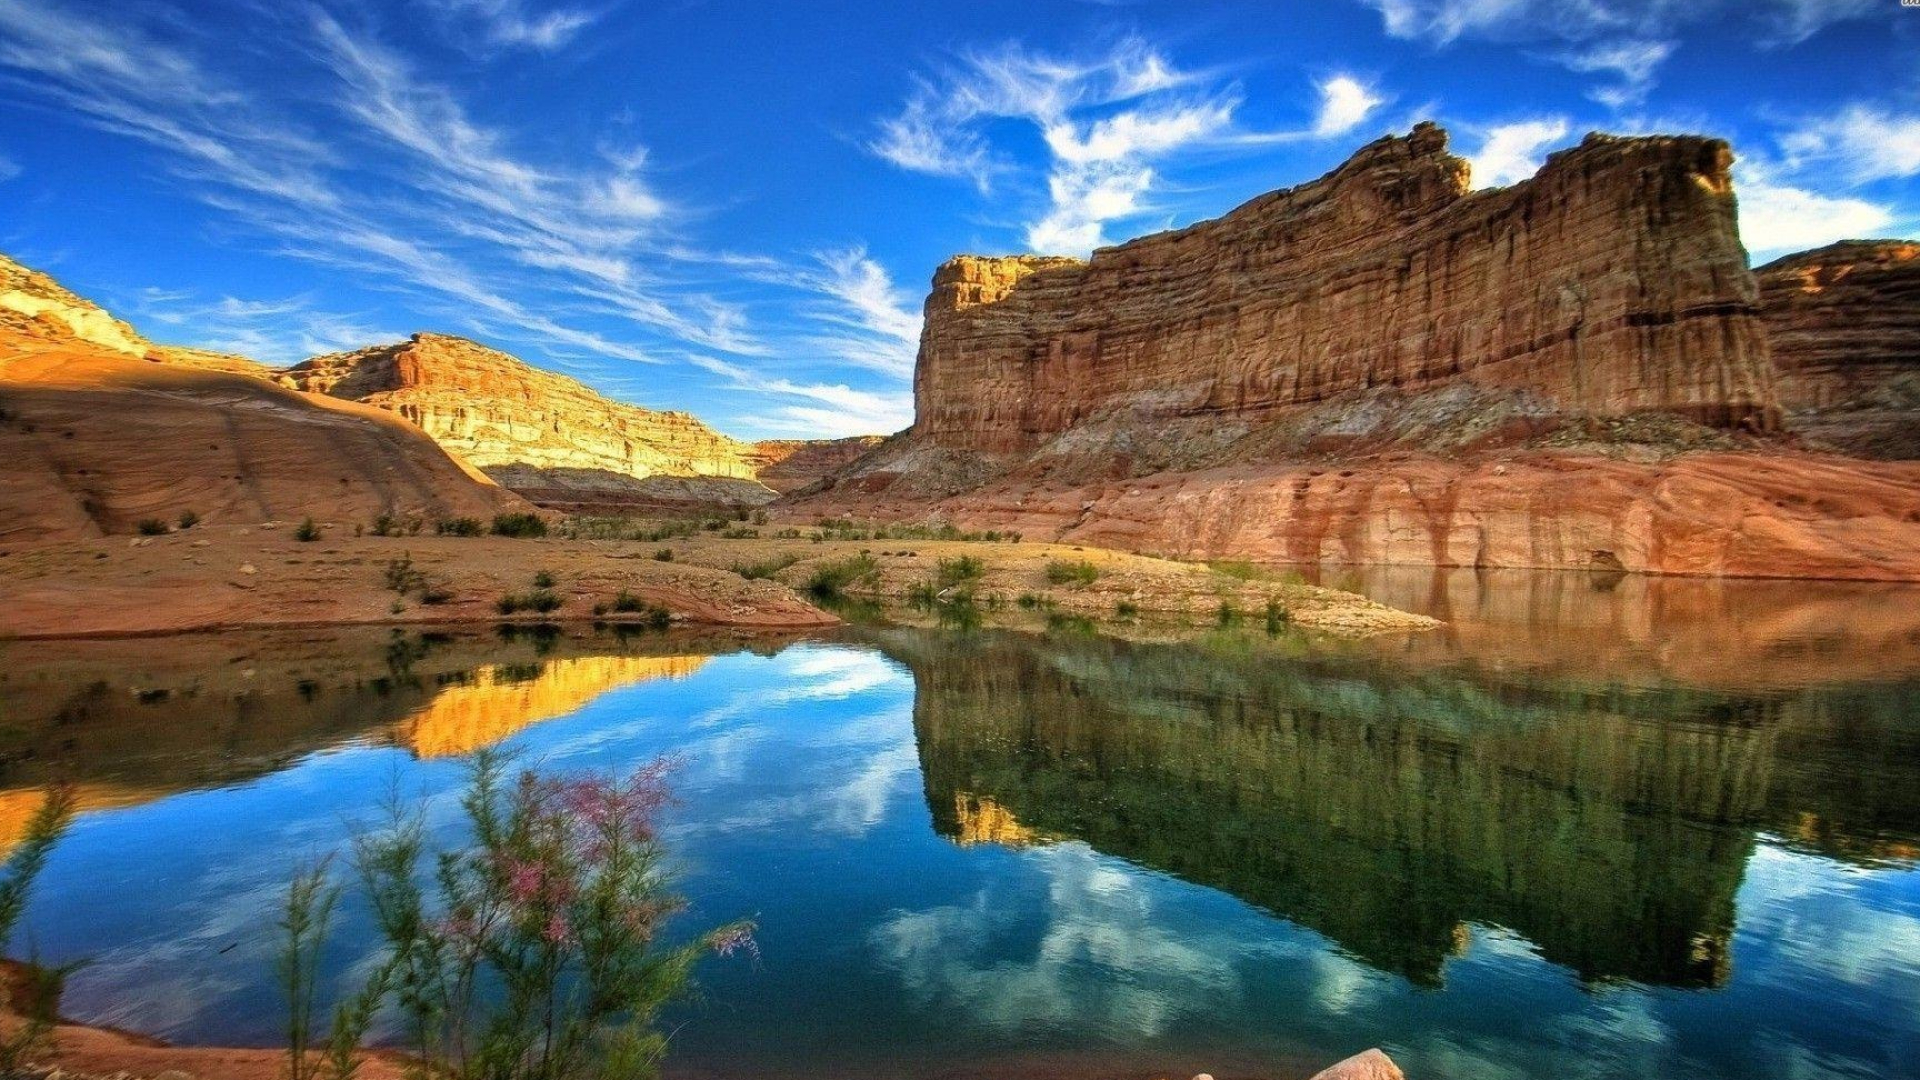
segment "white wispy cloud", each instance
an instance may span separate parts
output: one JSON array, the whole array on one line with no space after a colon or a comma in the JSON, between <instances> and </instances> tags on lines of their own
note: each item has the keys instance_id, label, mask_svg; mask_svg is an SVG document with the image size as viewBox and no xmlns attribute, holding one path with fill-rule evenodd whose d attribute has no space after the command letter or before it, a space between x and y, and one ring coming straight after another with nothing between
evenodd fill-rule
<instances>
[{"instance_id":1,"label":"white wispy cloud","mask_svg":"<svg viewBox=\"0 0 1920 1080\"><path fill-rule=\"evenodd\" d=\"M190 290L166 290L152 287L141 290L135 301L135 312L153 337L163 340L183 335L199 347L247 356L273 365L287 365L315 355L349 350L403 337L404 333L375 327L363 316L318 310L310 293L272 300L250 300L227 296L207 300Z\"/></svg>"},{"instance_id":2,"label":"white wispy cloud","mask_svg":"<svg viewBox=\"0 0 1920 1080\"><path fill-rule=\"evenodd\" d=\"M493 46L524 47L542 51L551 51L567 44L596 19L596 13L582 8L559 8L539 10L520 0L424 0L426 6L449 18L476 30L482 44Z\"/></svg>"},{"instance_id":3,"label":"white wispy cloud","mask_svg":"<svg viewBox=\"0 0 1920 1080\"><path fill-rule=\"evenodd\" d=\"M1790 165L1795 168L1815 167L1835 171L1850 183L1861 184L1920 175L1920 114L1899 114L1881 107L1855 103L1831 115L1811 119L1787 131L1779 141Z\"/></svg>"},{"instance_id":4,"label":"white wispy cloud","mask_svg":"<svg viewBox=\"0 0 1920 1080\"><path fill-rule=\"evenodd\" d=\"M1818 247L1842 239L1880 236L1897 218L1891 206L1852 196L1827 194L1779 179L1774 169L1759 160L1744 160L1734 165L1735 189L1739 207L1739 225L1743 244L1758 258Z\"/></svg>"},{"instance_id":5,"label":"white wispy cloud","mask_svg":"<svg viewBox=\"0 0 1920 1080\"><path fill-rule=\"evenodd\" d=\"M452 89L421 76L416 65L363 28L351 29L321 8L295 9L284 20L289 78L320 79L318 94L345 121L320 138L286 100L223 77L215 61L158 39L131 19L103 20L51 0L0 0L0 63L29 91L107 131L137 139L159 150L166 167L208 203L279 242L283 252L384 280L397 289L435 299L459 321L524 342L552 343L619 359L655 361L657 349L583 325L580 316L611 318L671 342L755 356L768 350L748 332L739 307L674 284L636 260L657 253L657 265L699 261L699 248L677 233L675 207L648 184L644 148L625 148L567 168L517 156L513 134L476 122Z\"/></svg>"},{"instance_id":6,"label":"white wispy cloud","mask_svg":"<svg viewBox=\"0 0 1920 1080\"><path fill-rule=\"evenodd\" d=\"M989 136L997 121L1018 121L1038 133L1047 153L1044 208L1024 226L1026 246L1037 251L1081 255L1107 241L1107 226L1161 212L1152 199L1163 166L1186 152L1256 147L1277 142L1340 136L1361 124L1385 98L1352 75L1333 75L1318 85L1320 104L1312 122L1298 131L1267 133L1241 131L1234 119L1242 100L1238 86L1213 73L1183 69L1141 39L1128 37L1105 51L1063 56L1038 53L1017 45L964 54L957 63L922 82L898 112L881 120L867 148L878 157L909 171L969 179L984 192L1005 176L1022 172L1011 155L997 152Z\"/></svg>"},{"instance_id":7,"label":"white wispy cloud","mask_svg":"<svg viewBox=\"0 0 1920 1080\"><path fill-rule=\"evenodd\" d=\"M835 383L798 383L709 357L690 357L692 363L723 378L730 389L790 399L794 402L741 418L741 423L768 435L790 434L811 437L835 437L896 432L912 424L913 404L909 390L862 390Z\"/></svg>"},{"instance_id":8,"label":"white wispy cloud","mask_svg":"<svg viewBox=\"0 0 1920 1080\"><path fill-rule=\"evenodd\" d=\"M1479 150L1469 157L1472 182L1476 188L1507 186L1530 177L1539 169L1548 150L1568 136L1569 123L1565 117L1548 117L1496 125L1486 129Z\"/></svg>"},{"instance_id":9,"label":"white wispy cloud","mask_svg":"<svg viewBox=\"0 0 1920 1080\"><path fill-rule=\"evenodd\" d=\"M1618 109L1643 103L1654 84L1656 71L1671 55L1677 45L1672 41L1645 39L1630 39L1605 42L1561 55L1559 61L1572 71L1615 75L1618 81L1598 87L1588 93L1591 98L1611 108Z\"/></svg>"},{"instance_id":10,"label":"white wispy cloud","mask_svg":"<svg viewBox=\"0 0 1920 1080\"><path fill-rule=\"evenodd\" d=\"M1313 126L1313 133L1318 137L1329 138L1350 132L1366 120L1385 100L1371 87L1350 75L1335 75L1319 85L1322 100L1320 109Z\"/></svg>"},{"instance_id":11,"label":"white wispy cloud","mask_svg":"<svg viewBox=\"0 0 1920 1080\"><path fill-rule=\"evenodd\" d=\"M826 302L815 306L810 315L829 331L809 336L810 345L843 363L872 369L903 380L912 375L923 320L915 298L896 286L889 272L862 248L817 253L818 272L801 274L797 279L820 294Z\"/></svg>"},{"instance_id":12,"label":"white wispy cloud","mask_svg":"<svg viewBox=\"0 0 1920 1080\"><path fill-rule=\"evenodd\" d=\"M1380 13L1387 34L1399 38L1432 42L1443 46L1463 38L1515 41L1555 40L1578 43L1610 36L1664 37L1687 25L1736 23L1757 31L1756 42L1771 46L1794 45L1833 24L1885 9L1874 0L1695 0L1689 4L1663 0L1362 0L1358 1Z\"/></svg>"}]
</instances>

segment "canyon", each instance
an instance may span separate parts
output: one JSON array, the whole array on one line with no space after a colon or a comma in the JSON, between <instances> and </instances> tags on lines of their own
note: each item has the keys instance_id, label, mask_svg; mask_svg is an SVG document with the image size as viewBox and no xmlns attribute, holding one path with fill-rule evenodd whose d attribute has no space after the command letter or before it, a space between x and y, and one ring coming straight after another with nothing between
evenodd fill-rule
<instances>
[{"instance_id":1,"label":"canyon","mask_svg":"<svg viewBox=\"0 0 1920 1080\"><path fill-rule=\"evenodd\" d=\"M1477 191L1438 126L1374 141L1321 179L1259 197L1218 219L1096 251L1091 258L957 256L935 272L915 369L915 426L792 501L790 513L882 519L909 516L1188 558L1642 571L1677 574L1920 580L1920 463L1855 457L1870 440L1833 426L1836 406L1868 401L1881 428L1908 432L1920 301L1910 244L1841 245L1750 273L1739 236L1730 147L1715 138L1590 136L1515 186ZM1877 458L1907 457L1889 436Z\"/></svg>"}]
</instances>

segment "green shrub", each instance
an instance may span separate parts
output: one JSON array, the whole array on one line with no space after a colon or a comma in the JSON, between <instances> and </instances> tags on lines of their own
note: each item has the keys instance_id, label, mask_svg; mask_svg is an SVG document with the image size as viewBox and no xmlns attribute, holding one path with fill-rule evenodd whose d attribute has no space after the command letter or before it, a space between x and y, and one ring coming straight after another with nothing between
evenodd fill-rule
<instances>
[{"instance_id":1,"label":"green shrub","mask_svg":"<svg viewBox=\"0 0 1920 1080\"><path fill-rule=\"evenodd\" d=\"M399 558L390 560L385 567L383 578L386 588L398 594L403 595L416 589L425 589L425 575L414 567L409 553Z\"/></svg>"},{"instance_id":2,"label":"green shrub","mask_svg":"<svg viewBox=\"0 0 1920 1080\"><path fill-rule=\"evenodd\" d=\"M1230 601L1223 599L1220 603L1216 613L1217 625L1221 628L1228 628L1238 623L1239 613Z\"/></svg>"},{"instance_id":3,"label":"green shrub","mask_svg":"<svg viewBox=\"0 0 1920 1080\"><path fill-rule=\"evenodd\" d=\"M1119 600L1115 606L1115 615L1117 619L1128 620L1136 619L1139 615L1140 610L1137 604L1129 600Z\"/></svg>"},{"instance_id":4,"label":"green shrub","mask_svg":"<svg viewBox=\"0 0 1920 1080\"><path fill-rule=\"evenodd\" d=\"M943 558L938 561L936 569L936 577L940 588L945 588L981 579L984 574L984 562L976 556L960 556L952 558Z\"/></svg>"},{"instance_id":5,"label":"green shrub","mask_svg":"<svg viewBox=\"0 0 1920 1080\"><path fill-rule=\"evenodd\" d=\"M540 538L548 535L548 526L544 519L535 513L527 512L500 513L494 517L491 530L494 535L513 538Z\"/></svg>"},{"instance_id":6,"label":"green shrub","mask_svg":"<svg viewBox=\"0 0 1920 1080\"><path fill-rule=\"evenodd\" d=\"M814 595L825 598L837 597L846 587L858 581L878 575L878 563L869 555L863 553L857 555L828 562L815 569L807 584L808 590Z\"/></svg>"},{"instance_id":7,"label":"green shrub","mask_svg":"<svg viewBox=\"0 0 1920 1080\"><path fill-rule=\"evenodd\" d=\"M1079 588L1083 588L1095 582L1100 576L1100 569L1089 561L1081 560L1072 561L1055 559L1048 562L1045 569L1046 580L1052 585L1068 585Z\"/></svg>"},{"instance_id":8,"label":"green shrub","mask_svg":"<svg viewBox=\"0 0 1920 1080\"><path fill-rule=\"evenodd\" d=\"M522 611L529 611L545 614L559 609L565 603L560 596L545 588L540 588L524 594L510 594L504 595L496 601L496 607L501 615L512 615Z\"/></svg>"},{"instance_id":9,"label":"green shrub","mask_svg":"<svg viewBox=\"0 0 1920 1080\"><path fill-rule=\"evenodd\" d=\"M376 536L398 536L404 532L404 527L400 519L394 515L387 513L382 513L376 517L369 531Z\"/></svg>"},{"instance_id":10,"label":"green shrub","mask_svg":"<svg viewBox=\"0 0 1920 1080\"><path fill-rule=\"evenodd\" d=\"M477 517L458 517L449 519L441 519L435 522L435 530L438 535L462 537L478 537L484 533L485 527Z\"/></svg>"},{"instance_id":11,"label":"green shrub","mask_svg":"<svg viewBox=\"0 0 1920 1080\"><path fill-rule=\"evenodd\" d=\"M1026 592L1017 597L1016 602L1019 607L1030 610L1050 608L1054 605L1051 598L1030 592Z\"/></svg>"},{"instance_id":12,"label":"green shrub","mask_svg":"<svg viewBox=\"0 0 1920 1080\"><path fill-rule=\"evenodd\" d=\"M638 613L647 611L649 607L647 602L623 589L615 598L610 606L612 611L622 613Z\"/></svg>"},{"instance_id":13,"label":"green shrub","mask_svg":"<svg viewBox=\"0 0 1920 1080\"><path fill-rule=\"evenodd\" d=\"M156 518L142 519L137 525L137 532L143 536L155 536L167 534L169 530L167 525L163 520Z\"/></svg>"},{"instance_id":14,"label":"green shrub","mask_svg":"<svg viewBox=\"0 0 1920 1080\"><path fill-rule=\"evenodd\" d=\"M533 585L538 589L551 589L555 584L555 579L552 573L544 569L537 572L533 578Z\"/></svg>"},{"instance_id":15,"label":"green shrub","mask_svg":"<svg viewBox=\"0 0 1920 1080\"><path fill-rule=\"evenodd\" d=\"M310 517L303 520L293 533L294 540L301 542L311 542L319 540L322 534L322 528Z\"/></svg>"},{"instance_id":16,"label":"green shrub","mask_svg":"<svg viewBox=\"0 0 1920 1080\"><path fill-rule=\"evenodd\" d=\"M758 529L741 527L742 528L728 528L720 533L720 538L729 540L752 539L758 538L759 534Z\"/></svg>"},{"instance_id":17,"label":"green shrub","mask_svg":"<svg viewBox=\"0 0 1920 1080\"><path fill-rule=\"evenodd\" d=\"M730 568L732 572L748 580L766 579L793 565L799 561L799 556L791 554L781 554L759 562L748 564L735 564Z\"/></svg>"},{"instance_id":18,"label":"green shrub","mask_svg":"<svg viewBox=\"0 0 1920 1080\"><path fill-rule=\"evenodd\" d=\"M177 527L182 530L191 529L201 521L200 514L190 509L179 514L177 521Z\"/></svg>"},{"instance_id":19,"label":"green shrub","mask_svg":"<svg viewBox=\"0 0 1920 1080\"><path fill-rule=\"evenodd\" d=\"M1270 576L1266 570L1250 562L1242 560L1216 560L1208 563L1209 567L1217 572L1242 580L1261 580Z\"/></svg>"},{"instance_id":20,"label":"green shrub","mask_svg":"<svg viewBox=\"0 0 1920 1080\"><path fill-rule=\"evenodd\" d=\"M1266 631L1269 636L1276 636L1281 633L1286 626L1291 623L1291 615L1289 609L1276 597L1269 597L1266 604L1265 619Z\"/></svg>"},{"instance_id":21,"label":"green shrub","mask_svg":"<svg viewBox=\"0 0 1920 1080\"><path fill-rule=\"evenodd\" d=\"M675 558L675 552L670 548L660 548L653 555L654 561L667 562L672 562Z\"/></svg>"}]
</instances>

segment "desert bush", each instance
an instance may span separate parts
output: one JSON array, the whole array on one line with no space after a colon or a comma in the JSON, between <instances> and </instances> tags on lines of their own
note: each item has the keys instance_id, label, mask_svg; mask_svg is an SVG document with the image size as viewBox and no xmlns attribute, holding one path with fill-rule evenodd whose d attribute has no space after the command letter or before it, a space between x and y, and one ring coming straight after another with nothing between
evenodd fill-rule
<instances>
[{"instance_id":1,"label":"desert bush","mask_svg":"<svg viewBox=\"0 0 1920 1080\"><path fill-rule=\"evenodd\" d=\"M485 751L475 759L461 804L472 841L462 848L430 851L425 813L395 804L382 828L355 838L354 863L384 949L382 963L359 989L337 1005L324 1068L329 1080L349 1080L360 1035L383 1007L399 1017L406 1051L419 1060L420 1074L460 1080L587 1080L655 1076L667 1042L655 1026L661 1008L686 994L693 967L705 956L755 950L750 922L729 923L668 948L655 940L686 904L674 890L656 818L669 801L667 761L656 762L625 776L507 775L503 756ZM293 892L314 914L329 913L336 893L322 867L296 880ZM316 959L326 921L309 919L298 939ZM290 998L311 1017L315 996L304 992Z\"/></svg>"},{"instance_id":2,"label":"desert bush","mask_svg":"<svg viewBox=\"0 0 1920 1080\"><path fill-rule=\"evenodd\" d=\"M751 580L770 578L781 571L797 563L800 558L796 555L784 553L758 562L746 564L735 564L730 568L732 572L746 579Z\"/></svg>"},{"instance_id":3,"label":"desert bush","mask_svg":"<svg viewBox=\"0 0 1920 1080\"><path fill-rule=\"evenodd\" d=\"M654 551L653 558L655 561L666 562L672 562L675 558L675 552L670 548L662 548Z\"/></svg>"},{"instance_id":4,"label":"desert bush","mask_svg":"<svg viewBox=\"0 0 1920 1080\"><path fill-rule=\"evenodd\" d=\"M1045 569L1045 577L1049 584L1070 586L1084 588L1097 580L1101 573L1098 567L1086 560L1056 560L1048 560Z\"/></svg>"},{"instance_id":5,"label":"desert bush","mask_svg":"<svg viewBox=\"0 0 1920 1080\"><path fill-rule=\"evenodd\" d=\"M136 527L139 534L143 536L154 536L167 534L169 530L168 526L163 520L156 518L150 518L139 521Z\"/></svg>"},{"instance_id":6,"label":"desert bush","mask_svg":"<svg viewBox=\"0 0 1920 1080\"><path fill-rule=\"evenodd\" d=\"M541 538L548 534L548 526L544 519L535 513L527 512L500 513L493 518L491 532L495 535L513 538Z\"/></svg>"},{"instance_id":7,"label":"desert bush","mask_svg":"<svg viewBox=\"0 0 1920 1080\"><path fill-rule=\"evenodd\" d=\"M1137 604L1129 600L1121 600L1116 602L1115 609L1115 617L1126 621L1139 617L1140 610Z\"/></svg>"},{"instance_id":8,"label":"desert bush","mask_svg":"<svg viewBox=\"0 0 1920 1080\"><path fill-rule=\"evenodd\" d=\"M1228 628L1237 624L1239 620L1239 612L1229 600L1221 600L1216 613L1216 623L1221 628Z\"/></svg>"},{"instance_id":9,"label":"desert bush","mask_svg":"<svg viewBox=\"0 0 1920 1080\"><path fill-rule=\"evenodd\" d=\"M383 572L383 580L386 588L393 592L402 596L417 589L424 589L426 584L425 575L415 567L409 553L388 561Z\"/></svg>"},{"instance_id":10,"label":"desert bush","mask_svg":"<svg viewBox=\"0 0 1920 1080\"><path fill-rule=\"evenodd\" d=\"M530 592L504 595L496 601L496 608L501 615L512 615L525 610L545 614L556 610L563 605L563 599L552 591L544 588L538 588Z\"/></svg>"},{"instance_id":11,"label":"desert bush","mask_svg":"<svg viewBox=\"0 0 1920 1080\"><path fill-rule=\"evenodd\" d=\"M555 584L555 578L551 571L543 570L537 571L533 579L533 585L538 589L551 589Z\"/></svg>"},{"instance_id":12,"label":"desert bush","mask_svg":"<svg viewBox=\"0 0 1920 1080\"><path fill-rule=\"evenodd\" d=\"M984 575L984 562L976 556L959 556L952 558L943 558L938 561L936 567L936 579L941 589L981 579Z\"/></svg>"},{"instance_id":13,"label":"desert bush","mask_svg":"<svg viewBox=\"0 0 1920 1080\"><path fill-rule=\"evenodd\" d=\"M1269 597L1266 604L1265 613L1265 624L1267 633L1271 636L1276 636L1282 632L1287 625L1291 623L1291 615L1289 609L1276 597Z\"/></svg>"},{"instance_id":14,"label":"desert bush","mask_svg":"<svg viewBox=\"0 0 1920 1080\"><path fill-rule=\"evenodd\" d=\"M449 519L441 519L435 522L435 531L438 535L462 537L477 537L485 533L485 527L479 519L472 517L458 517Z\"/></svg>"},{"instance_id":15,"label":"desert bush","mask_svg":"<svg viewBox=\"0 0 1920 1080\"><path fill-rule=\"evenodd\" d=\"M319 540L322 534L322 530L312 517L304 518L293 534L295 540L301 542L311 542Z\"/></svg>"},{"instance_id":16,"label":"desert bush","mask_svg":"<svg viewBox=\"0 0 1920 1080\"><path fill-rule=\"evenodd\" d=\"M760 536L758 530L750 527L735 527L726 529L719 533L720 538L729 540L756 539Z\"/></svg>"},{"instance_id":17,"label":"desert bush","mask_svg":"<svg viewBox=\"0 0 1920 1080\"><path fill-rule=\"evenodd\" d=\"M877 575L878 565L872 556L864 553L828 562L815 569L808 582L807 589L815 595L826 598L837 596L847 587L857 581Z\"/></svg>"},{"instance_id":18,"label":"desert bush","mask_svg":"<svg viewBox=\"0 0 1920 1080\"><path fill-rule=\"evenodd\" d=\"M182 530L191 529L201 521L200 514L190 509L181 513L177 519L177 527Z\"/></svg>"}]
</instances>

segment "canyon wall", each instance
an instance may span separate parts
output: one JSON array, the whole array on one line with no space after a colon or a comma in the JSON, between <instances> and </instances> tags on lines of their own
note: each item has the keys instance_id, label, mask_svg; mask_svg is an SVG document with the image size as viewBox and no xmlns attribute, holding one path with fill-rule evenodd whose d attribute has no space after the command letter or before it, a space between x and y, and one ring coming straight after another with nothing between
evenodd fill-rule
<instances>
[{"instance_id":1,"label":"canyon wall","mask_svg":"<svg viewBox=\"0 0 1920 1080\"><path fill-rule=\"evenodd\" d=\"M1909 241L1848 241L1783 258L1756 270L1775 363L1781 405L1792 415L1792 427L1808 439L1866 457L1920 459L1920 243Z\"/></svg>"},{"instance_id":2,"label":"canyon wall","mask_svg":"<svg viewBox=\"0 0 1920 1080\"><path fill-rule=\"evenodd\" d=\"M687 413L651 411L604 398L576 380L534 368L512 356L455 336L421 333L404 342L313 358L283 372L280 381L299 389L362 402L395 412L421 428L452 452L517 490L577 493L583 501L618 501L623 490L642 497L652 489L632 483L650 477L702 477L736 481L740 492L764 501L772 495L754 483L754 447L717 433Z\"/></svg>"},{"instance_id":3,"label":"canyon wall","mask_svg":"<svg viewBox=\"0 0 1920 1080\"><path fill-rule=\"evenodd\" d=\"M1368 388L1420 389L1468 379L1480 385L1531 392L1564 409L1609 413L1663 410L1713 425L1772 429L1777 420L1772 371L1754 283L1737 236L1728 144L1706 138L1589 136L1579 147L1553 155L1537 176L1508 188L1470 193L1466 162L1448 152L1445 131L1423 123L1406 136L1376 140L1322 179L1260 197L1218 219L1100 250L1086 263L1054 257L956 258L936 271L915 376L916 441L987 453L1023 453L1095 416L1124 413L1138 419L1206 415L1258 416Z\"/></svg>"}]
</instances>

